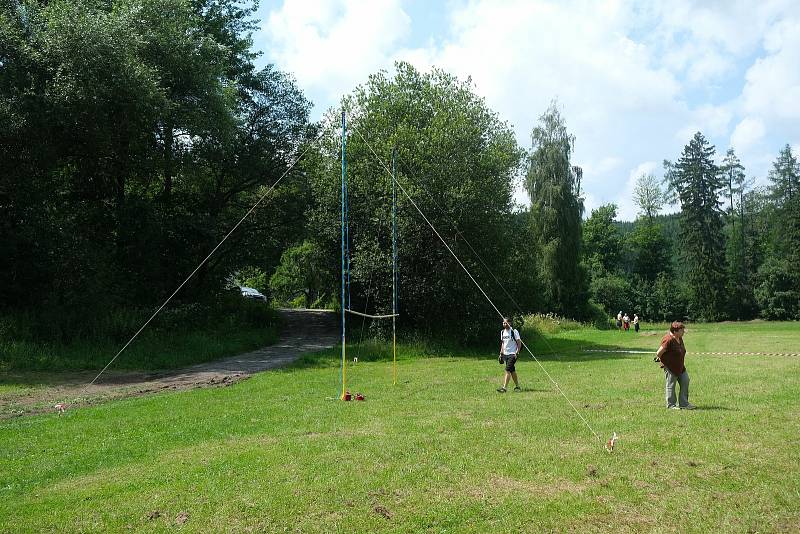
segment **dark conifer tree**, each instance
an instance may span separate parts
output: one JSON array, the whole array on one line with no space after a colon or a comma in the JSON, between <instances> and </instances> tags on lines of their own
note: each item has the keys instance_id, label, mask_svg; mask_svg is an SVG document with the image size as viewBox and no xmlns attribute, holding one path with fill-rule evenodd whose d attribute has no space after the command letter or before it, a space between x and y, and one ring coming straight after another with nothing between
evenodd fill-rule
<instances>
[{"instance_id":1,"label":"dark conifer tree","mask_svg":"<svg viewBox=\"0 0 800 534\"><path fill-rule=\"evenodd\" d=\"M667 180L670 190L681 204L681 220L680 255L684 263L687 279L690 314L698 318L717 320L723 318L727 309L726 294L726 269L723 226L723 214L720 195L725 186L719 167L713 161L715 147L698 131L683 151L678 163L665 162Z\"/></svg>"},{"instance_id":2,"label":"dark conifer tree","mask_svg":"<svg viewBox=\"0 0 800 534\"><path fill-rule=\"evenodd\" d=\"M744 238L742 222L742 211L734 206L742 196L745 186L745 176L744 167L735 153L734 148L729 148L720 168L724 184L727 190L728 204L726 211L726 250L728 277L729 310L732 317L739 319L752 318L753 289L745 268L744 253Z\"/></svg>"},{"instance_id":3,"label":"dark conifer tree","mask_svg":"<svg viewBox=\"0 0 800 534\"><path fill-rule=\"evenodd\" d=\"M766 259L759 269L757 280L756 296L760 305L762 316L771 319L800 319L800 165L787 144L774 163L769 175L771 183L769 190L771 203L770 224L771 236Z\"/></svg>"},{"instance_id":4,"label":"dark conifer tree","mask_svg":"<svg viewBox=\"0 0 800 534\"><path fill-rule=\"evenodd\" d=\"M788 259L796 259L800 253L800 163L793 153L788 143L780 152L769 174L771 196L775 207L776 223L773 227L774 233L773 245L777 256Z\"/></svg>"}]
</instances>

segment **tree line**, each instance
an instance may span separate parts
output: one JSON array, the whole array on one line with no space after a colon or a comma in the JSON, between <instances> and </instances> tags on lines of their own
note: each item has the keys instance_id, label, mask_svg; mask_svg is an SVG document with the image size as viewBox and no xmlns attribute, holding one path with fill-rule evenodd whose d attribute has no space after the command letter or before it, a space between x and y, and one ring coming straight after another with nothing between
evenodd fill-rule
<instances>
[{"instance_id":1,"label":"tree line","mask_svg":"<svg viewBox=\"0 0 800 534\"><path fill-rule=\"evenodd\" d=\"M316 124L309 121L311 105L289 74L271 66L256 68L252 40L254 7L230 0L5 0L0 6L0 278L1 309L46 311L50 320L88 322L116 308L155 306L171 293L277 179L288 174L177 296L185 302L197 301L236 285L256 286L277 303L328 307L339 302L340 206L340 109L330 111ZM385 312L391 305L391 182L384 165L397 153L398 180L502 311L509 314L549 311L584 320L600 321L620 307L650 318L798 318L798 163L788 146L776 161L769 188L752 188L732 151L722 164L715 163L713 149L699 133L675 163L665 163L667 191L652 177L642 178L636 194L643 213L625 236L612 205L597 209L584 221L582 170L572 163L575 141L555 103L543 113L527 148L519 145L510 127L475 93L473 84L435 68L426 73L399 62L393 75L378 71L341 100L349 121L347 176L350 182L351 308L371 312ZM496 322L495 313L402 193L398 199L401 326L407 330L438 333L469 340ZM681 205L675 232L660 211L665 193ZM520 183L531 197L530 209L514 205L513 190Z\"/></svg>"},{"instance_id":2,"label":"tree line","mask_svg":"<svg viewBox=\"0 0 800 534\"><path fill-rule=\"evenodd\" d=\"M269 184L273 183L312 133L308 118L310 104L289 75L271 66L257 70L250 35L255 26L250 8L231 0L6 0L0 4L0 280L0 307L44 311L49 321L72 319L76 328L119 307L152 306L163 299L187 276ZM190 301L220 286L241 265L273 262L294 239L292 227L301 225L306 192L301 182L291 181L276 192L270 210L257 211L197 274L179 297Z\"/></svg>"},{"instance_id":3,"label":"tree line","mask_svg":"<svg viewBox=\"0 0 800 534\"><path fill-rule=\"evenodd\" d=\"M616 310L634 311L650 319L665 320L675 317L713 321L729 319L800 319L800 268L797 263L800 244L800 203L796 192L800 181L800 164L788 144L779 152L768 173L768 185L756 187L732 147L719 161L714 146L698 131L685 147L677 161L664 160L664 182L648 174L638 177L633 197L640 211L637 220L626 229L615 223L616 205L606 205L594 210L584 224L585 260L591 268L590 293L592 298L612 314ZM674 215L658 216L664 205L675 204L681 209Z\"/></svg>"}]
</instances>

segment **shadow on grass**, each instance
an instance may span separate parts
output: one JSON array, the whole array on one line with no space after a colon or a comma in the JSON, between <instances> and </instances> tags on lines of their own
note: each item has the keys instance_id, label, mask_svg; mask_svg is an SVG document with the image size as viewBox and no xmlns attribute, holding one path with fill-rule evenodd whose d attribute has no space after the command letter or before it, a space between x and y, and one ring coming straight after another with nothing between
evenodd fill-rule
<instances>
[{"instance_id":1,"label":"shadow on grass","mask_svg":"<svg viewBox=\"0 0 800 534\"><path fill-rule=\"evenodd\" d=\"M512 395L510 396L521 395L527 393L531 393L549 391L543 388L523 387L522 386L520 390L516 391L512 388L514 387L512 386L506 389L508 390L505 393L497 391L497 395Z\"/></svg>"},{"instance_id":2,"label":"shadow on grass","mask_svg":"<svg viewBox=\"0 0 800 534\"><path fill-rule=\"evenodd\" d=\"M588 350L597 351L623 351L627 349L614 344L588 343L584 340L552 339L543 342L541 339L527 345L539 362L589 362L603 360L619 360L642 359L651 363L653 354L627 354L623 352L584 352ZM417 341L409 343L399 343L397 347L397 359L403 361L423 358L497 360L497 346L471 347ZM382 343L371 340L360 344L348 344L346 356L349 365L353 365L353 359L357 358L358 362L390 362L393 358L391 342ZM284 370L288 371L297 369L336 366L341 362L341 345L327 350L306 354ZM524 348L519 357L518 362L534 362L534 358Z\"/></svg>"},{"instance_id":3,"label":"shadow on grass","mask_svg":"<svg viewBox=\"0 0 800 534\"><path fill-rule=\"evenodd\" d=\"M136 344L122 354L102 376L98 385L118 386L157 379L178 374L193 366L221 360L274 344L278 341L279 337L276 327L240 330L232 333L217 331L183 333L161 338L154 335L136 340ZM94 342L84 341L70 345L60 346L33 343L12 345L7 354L1 353L4 347L0 343L0 385L39 386L66 386L87 385L110 361L119 348L107 340Z\"/></svg>"},{"instance_id":4,"label":"shadow on grass","mask_svg":"<svg viewBox=\"0 0 800 534\"><path fill-rule=\"evenodd\" d=\"M0 386L9 385L36 387L75 387L88 385L97 375L98 371L14 371L0 373ZM154 380L172 374L170 371L158 372L123 371L105 372L96 384L111 386L121 386Z\"/></svg>"},{"instance_id":5,"label":"shadow on grass","mask_svg":"<svg viewBox=\"0 0 800 534\"><path fill-rule=\"evenodd\" d=\"M541 337L528 345L540 362L589 362L603 360L625 360L641 358L652 359L650 355L606 352L583 352L587 350L621 350L618 345L587 343L583 340L555 339L545 340ZM467 347L452 344L421 341L413 341L397 345L397 359L403 361L424 358L497 360L497 346ZM74 387L88 384L97 374L97 370L85 371L75 370L51 371L16 370L0 372L0 385L11 385L39 387L52 386ZM354 357L360 362L391 362L393 358L391 343L369 340L359 344L348 344L347 351L348 364L352 366ZM341 361L341 345L327 350L305 354L292 364L272 371L277 372L291 372L299 369L337 367ZM180 371L180 369L166 370L126 370L118 369L105 372L100 382L104 385L118 386L157 379ZM518 361L534 363L534 359L523 349Z\"/></svg>"}]
</instances>

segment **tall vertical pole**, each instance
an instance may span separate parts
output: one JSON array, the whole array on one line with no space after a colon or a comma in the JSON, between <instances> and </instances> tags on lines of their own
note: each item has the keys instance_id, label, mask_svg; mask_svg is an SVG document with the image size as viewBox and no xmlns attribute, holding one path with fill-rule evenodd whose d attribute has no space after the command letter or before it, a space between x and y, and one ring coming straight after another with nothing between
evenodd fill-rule
<instances>
[{"instance_id":1,"label":"tall vertical pole","mask_svg":"<svg viewBox=\"0 0 800 534\"><path fill-rule=\"evenodd\" d=\"M392 294L393 306L392 310L393 344L393 384L396 385L397 374L396 353L396 326L397 304L397 229L396 203L397 199L396 190L396 146L392 154L392 248L392 263L393 271Z\"/></svg>"},{"instance_id":2,"label":"tall vertical pole","mask_svg":"<svg viewBox=\"0 0 800 534\"><path fill-rule=\"evenodd\" d=\"M342 344L341 381L342 387L341 394L341 398L344 399L346 390L346 326L345 273L346 266L345 261L346 220L345 214L347 198L346 177L346 123L345 112L342 110L342 125L341 144L342 148L341 163L342 180L341 183L341 317L342 333L341 346Z\"/></svg>"},{"instance_id":3,"label":"tall vertical pole","mask_svg":"<svg viewBox=\"0 0 800 534\"><path fill-rule=\"evenodd\" d=\"M352 309L351 304L351 258L349 228L349 177L346 176L346 153L345 155L345 227L345 255L346 289L347 293L346 308L348 310Z\"/></svg>"}]
</instances>

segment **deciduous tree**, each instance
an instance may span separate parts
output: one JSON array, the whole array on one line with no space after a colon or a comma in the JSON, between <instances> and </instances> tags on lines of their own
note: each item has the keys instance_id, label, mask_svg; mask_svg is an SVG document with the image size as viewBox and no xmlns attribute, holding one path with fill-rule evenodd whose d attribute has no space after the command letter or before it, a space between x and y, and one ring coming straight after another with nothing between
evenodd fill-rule
<instances>
[{"instance_id":1,"label":"deciduous tree","mask_svg":"<svg viewBox=\"0 0 800 534\"><path fill-rule=\"evenodd\" d=\"M539 123L532 131L532 148L528 158L525 186L531 200L530 208L532 231L535 240L533 244L541 258L541 262L537 267L542 283L545 301L552 311L570 316L582 317L587 299L587 282L580 260L581 255L583 200L581 196L581 186L582 170L572 165L571 160L575 139L569 131L554 101L540 118Z\"/></svg>"}]
</instances>

